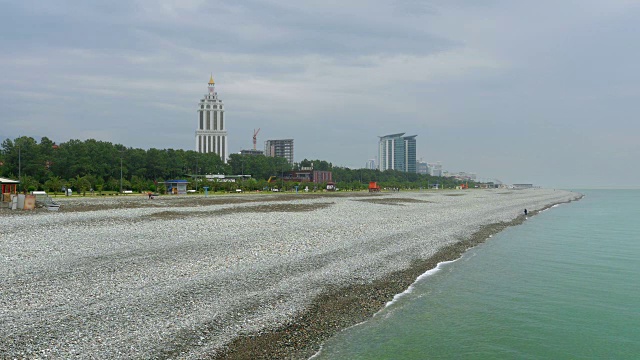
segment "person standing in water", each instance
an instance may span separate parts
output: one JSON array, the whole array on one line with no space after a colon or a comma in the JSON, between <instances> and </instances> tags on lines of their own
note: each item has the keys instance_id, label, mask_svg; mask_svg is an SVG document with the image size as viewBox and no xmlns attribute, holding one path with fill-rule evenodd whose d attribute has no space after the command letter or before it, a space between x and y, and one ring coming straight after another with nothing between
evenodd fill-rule
<instances>
[{"instance_id":1,"label":"person standing in water","mask_svg":"<svg viewBox=\"0 0 640 360\"><path fill-rule=\"evenodd\" d=\"M527 216L528 212L526 208L524 210L524 215Z\"/></svg>"}]
</instances>

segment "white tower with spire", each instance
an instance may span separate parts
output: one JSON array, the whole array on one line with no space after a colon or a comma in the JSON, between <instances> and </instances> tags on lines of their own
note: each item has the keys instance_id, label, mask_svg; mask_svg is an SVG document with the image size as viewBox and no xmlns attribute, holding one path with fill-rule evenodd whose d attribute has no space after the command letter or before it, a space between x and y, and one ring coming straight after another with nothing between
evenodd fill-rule
<instances>
[{"instance_id":1,"label":"white tower with spire","mask_svg":"<svg viewBox=\"0 0 640 360\"><path fill-rule=\"evenodd\" d=\"M195 135L195 151L202 153L214 153L220 156L224 163L227 163L228 151L226 123L224 113L224 104L218 97L215 87L213 76L211 75L208 85L208 93L200 101L198 111L198 120L197 129Z\"/></svg>"}]
</instances>

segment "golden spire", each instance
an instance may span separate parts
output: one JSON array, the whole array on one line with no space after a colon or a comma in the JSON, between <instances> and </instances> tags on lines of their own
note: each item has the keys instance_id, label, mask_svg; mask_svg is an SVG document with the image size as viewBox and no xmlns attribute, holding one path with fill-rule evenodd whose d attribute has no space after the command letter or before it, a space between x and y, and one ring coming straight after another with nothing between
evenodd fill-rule
<instances>
[{"instance_id":1,"label":"golden spire","mask_svg":"<svg viewBox=\"0 0 640 360\"><path fill-rule=\"evenodd\" d=\"M214 80L212 75L212 73L208 84L210 85L214 85Z\"/></svg>"}]
</instances>

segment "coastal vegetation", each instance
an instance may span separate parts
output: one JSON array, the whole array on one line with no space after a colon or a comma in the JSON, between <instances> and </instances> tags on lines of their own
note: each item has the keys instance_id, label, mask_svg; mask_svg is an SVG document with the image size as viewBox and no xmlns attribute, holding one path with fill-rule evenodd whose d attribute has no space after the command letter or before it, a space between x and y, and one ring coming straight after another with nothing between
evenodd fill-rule
<instances>
[{"instance_id":1,"label":"coastal vegetation","mask_svg":"<svg viewBox=\"0 0 640 360\"><path fill-rule=\"evenodd\" d=\"M234 191L238 189L251 191L274 187L286 190L308 186L310 191L323 189L326 184L310 184L283 181L282 176L285 172L313 167L314 170L331 171L337 187L343 190L365 190L370 181L377 181L383 188L404 189L427 188L439 183L439 187L451 188L461 183L453 178L439 177L396 171L383 171L368 169L354 169L336 166L324 160L303 160L292 165L283 158L249 155L231 154L226 165L217 155L200 153L190 150L158 149L152 148L147 150L91 139L82 141L74 139L58 144L44 136L39 142L32 137L24 136L12 140L5 138L0 147L0 176L21 179L21 190L43 190L58 194L62 188L71 188L77 193L85 194L91 191L98 194L114 193L126 188L137 192L152 191L163 192L163 181L173 179L189 179L189 188L200 190L207 185L211 191ZM220 182L204 179L205 174L248 175L252 177L234 182Z\"/></svg>"}]
</instances>

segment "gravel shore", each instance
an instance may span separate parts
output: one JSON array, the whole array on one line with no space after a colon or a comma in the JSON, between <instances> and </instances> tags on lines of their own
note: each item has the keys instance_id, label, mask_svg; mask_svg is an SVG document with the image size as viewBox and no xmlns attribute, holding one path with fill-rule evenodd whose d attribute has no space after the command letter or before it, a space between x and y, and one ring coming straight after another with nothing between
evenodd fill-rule
<instances>
[{"instance_id":1,"label":"gravel shore","mask_svg":"<svg viewBox=\"0 0 640 360\"><path fill-rule=\"evenodd\" d=\"M522 222L524 207L532 214L551 205L577 199L582 195L566 191L537 189L515 191L497 190L436 191L392 193L301 194L164 197L151 200L141 196L77 199L57 198L63 202L60 212L0 212L0 348L3 358L151 359L252 358L307 358L317 351L322 341L341 329L365 320L439 261L451 259L506 226Z\"/></svg>"}]
</instances>

